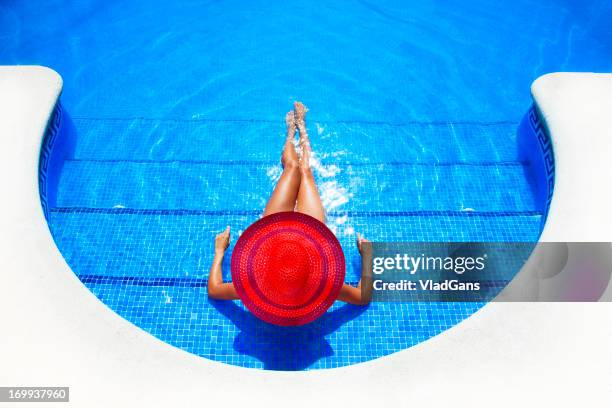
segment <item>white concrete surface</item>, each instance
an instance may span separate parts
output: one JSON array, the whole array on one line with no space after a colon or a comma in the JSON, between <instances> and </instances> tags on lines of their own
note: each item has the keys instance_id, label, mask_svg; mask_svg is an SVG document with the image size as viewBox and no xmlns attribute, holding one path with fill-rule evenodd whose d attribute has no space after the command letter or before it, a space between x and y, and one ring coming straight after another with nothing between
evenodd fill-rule
<instances>
[{"instance_id":1,"label":"white concrete surface","mask_svg":"<svg viewBox=\"0 0 612 408\"><path fill-rule=\"evenodd\" d=\"M541 76L532 84L532 94L551 135L555 155L556 177L553 199L546 224L541 237L542 242L612 242L612 143L612 74L555 73Z\"/></svg>"},{"instance_id":2,"label":"white concrete surface","mask_svg":"<svg viewBox=\"0 0 612 408\"><path fill-rule=\"evenodd\" d=\"M442 334L405 351L370 362L344 368L306 372L272 372L240 368L209 361L170 346L139 329L111 311L86 289L71 271L52 241L38 198L37 167L40 144L45 125L61 89L61 80L55 72L41 67L0 67L0 170L3 191L0 206L0 385L70 386L71 407L248 406L391 406L536 406L594 406L609 401L612 378L612 324L612 303L557 304L549 303L491 303L470 318ZM557 217L568 213L561 202L552 202L550 221L561 225L546 228L546 238L574 238L563 231L591 231L596 238L609 238L612 224L608 214L593 218ZM579 83L562 88L568 91L556 95L582 106L576 112L590 118L591 97L601 97L612 109L612 100L604 98L606 92L583 94ZM567 120L555 115L550 94L558 87L535 87L536 99L551 122ZM559 83L600 81L594 88L606 89L610 77L559 75ZM592 206L590 198L582 196L582 209L608 210L597 203ZM604 172L610 165L580 161L577 166L592 166ZM586 137L581 129L578 134L564 133L564 140ZM561 124L549 123L554 137ZM571 151L562 150L564 157L571 158ZM559 173L559 183L567 175Z\"/></svg>"}]
</instances>

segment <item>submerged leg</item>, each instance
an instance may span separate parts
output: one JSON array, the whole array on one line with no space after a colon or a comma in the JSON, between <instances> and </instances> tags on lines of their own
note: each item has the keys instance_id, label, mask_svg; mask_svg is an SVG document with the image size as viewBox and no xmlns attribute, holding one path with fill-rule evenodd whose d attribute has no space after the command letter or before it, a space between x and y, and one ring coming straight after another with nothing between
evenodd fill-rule
<instances>
[{"instance_id":1,"label":"submerged leg","mask_svg":"<svg viewBox=\"0 0 612 408\"><path fill-rule=\"evenodd\" d=\"M296 211L309 215L325 223L326 217L324 208L321 199L310 165L311 147L306 128L305 119L305 115L307 110L305 106L299 102L295 102L295 109L296 122L300 135L300 142L302 153L300 164L301 181L297 198Z\"/></svg>"},{"instance_id":2,"label":"submerged leg","mask_svg":"<svg viewBox=\"0 0 612 408\"><path fill-rule=\"evenodd\" d=\"M283 171L265 208L264 212L264 216L280 212L290 211L294 210L300 184L301 177L299 167L299 159L293 142L296 130L293 111L289 111L286 116L287 134L281 158L281 162L283 166Z\"/></svg>"}]
</instances>

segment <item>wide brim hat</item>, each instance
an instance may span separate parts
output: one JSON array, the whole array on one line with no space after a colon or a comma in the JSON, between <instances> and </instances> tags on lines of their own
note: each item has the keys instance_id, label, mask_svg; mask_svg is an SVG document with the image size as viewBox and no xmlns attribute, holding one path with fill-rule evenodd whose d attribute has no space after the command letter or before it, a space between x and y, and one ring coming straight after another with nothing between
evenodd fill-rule
<instances>
[{"instance_id":1,"label":"wide brim hat","mask_svg":"<svg viewBox=\"0 0 612 408\"><path fill-rule=\"evenodd\" d=\"M247 228L237 241L231 259L231 270L233 283L240 298L244 304L254 315L267 322L278 325L291 326L301 325L311 322L324 314L337 298L345 279L345 258L339 242L330 229L322 222L308 215L297 212L281 212L264 217Z\"/></svg>"}]
</instances>

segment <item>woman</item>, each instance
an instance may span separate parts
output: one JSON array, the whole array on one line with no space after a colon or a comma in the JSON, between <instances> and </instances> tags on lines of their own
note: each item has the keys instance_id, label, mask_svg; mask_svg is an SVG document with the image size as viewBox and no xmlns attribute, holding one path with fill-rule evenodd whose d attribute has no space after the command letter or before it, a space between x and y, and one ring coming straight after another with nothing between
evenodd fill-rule
<instances>
[{"instance_id":1,"label":"woman","mask_svg":"<svg viewBox=\"0 0 612 408\"><path fill-rule=\"evenodd\" d=\"M287 134L281 158L283 171L265 208L262 220L271 215L292 212L295 217L299 218L296 213L307 214L306 221L311 217L317 220L323 225L326 218L325 213L310 165L311 148L305 122L306 107L301 102L295 102L293 111L288 112L285 118L287 129ZM234 283L223 283L221 266L224 254L229 244L230 238L230 226L226 230L217 235L215 241L215 254L208 280L208 295L212 298L229 300L242 298ZM344 270L342 270L342 283L335 295L337 299L348 303L361 305L369 302L369 296L362 294L361 283L356 287L344 284ZM358 248L362 258L362 265L368 265L363 259L366 253L367 241L357 234L357 241ZM302 250L294 245L286 257L284 263L293 265L295 259L294 255ZM299 157L294 145L295 132L299 130L299 141L301 148L301 157ZM234 260L233 256L232 261L232 276L234 276ZM340 253L342 265L344 269L344 258ZM328 228L317 226L318 230ZM287 265L280 265L281 270ZM307 240L308 236L303 237Z\"/></svg>"}]
</instances>

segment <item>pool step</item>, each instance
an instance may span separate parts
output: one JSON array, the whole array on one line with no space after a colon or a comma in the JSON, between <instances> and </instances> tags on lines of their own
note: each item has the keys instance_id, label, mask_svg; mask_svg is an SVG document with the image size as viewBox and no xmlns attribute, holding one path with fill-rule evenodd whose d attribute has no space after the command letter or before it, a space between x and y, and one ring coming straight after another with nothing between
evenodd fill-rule
<instances>
[{"instance_id":1,"label":"pool step","mask_svg":"<svg viewBox=\"0 0 612 408\"><path fill-rule=\"evenodd\" d=\"M171 209L222 211L262 211L282 170L279 162L233 161L159 161L78 160L66 162L61 177L57 202L58 207L155 209ZM314 170L325 207L330 211L340 212L344 211L373 212L381 211L402 212L408 211L495 212L534 212L536 207L525 172L525 166L520 162L468 164L432 164L401 162L376 164L343 162L344 164L323 165L315 163Z\"/></svg>"},{"instance_id":2,"label":"pool step","mask_svg":"<svg viewBox=\"0 0 612 408\"><path fill-rule=\"evenodd\" d=\"M94 275L159 277L207 277L213 254L213 236L228 225L232 226L232 242L253 222L259 218L258 212L239 212L223 211L215 212L143 211L129 211L118 209L57 208L50 211L50 224L55 241L70 265L79 265L79 272ZM458 241L533 241L540 231L541 215L531 213L432 213L378 213L356 212L343 215L330 214L328 224L339 239L344 249L347 262L347 280L356 280L359 275L359 260L355 245L355 233L359 232L373 241L428 241L435 242ZM233 245L224 260L229 262ZM229 264L222 270L229 274Z\"/></svg>"},{"instance_id":3,"label":"pool step","mask_svg":"<svg viewBox=\"0 0 612 408\"><path fill-rule=\"evenodd\" d=\"M243 120L170 120L137 118L131 119L106 119L74 118L78 136L75 158L86 160L146 160L163 161L172 160L195 161L217 160L228 161L278 161L285 133L283 121ZM322 161L332 163L345 161L358 162L412 162L425 163L448 162L478 163L483 161L496 162L515 161L519 156L516 134L518 122L417 122L395 123L350 121L346 122L320 122L310 121L309 132L314 151Z\"/></svg>"}]
</instances>

